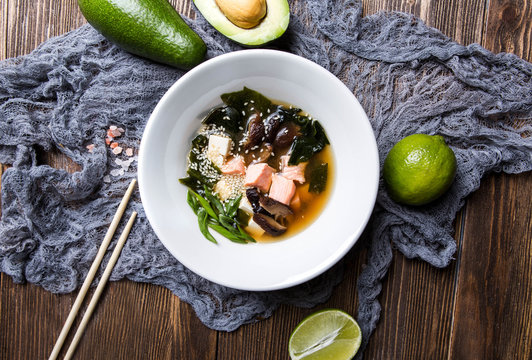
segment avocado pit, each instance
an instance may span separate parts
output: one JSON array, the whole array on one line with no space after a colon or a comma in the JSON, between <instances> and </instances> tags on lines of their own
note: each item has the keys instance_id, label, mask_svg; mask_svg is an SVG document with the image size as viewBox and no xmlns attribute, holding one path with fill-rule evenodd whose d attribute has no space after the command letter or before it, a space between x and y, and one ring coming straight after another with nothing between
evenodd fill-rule
<instances>
[{"instance_id":1,"label":"avocado pit","mask_svg":"<svg viewBox=\"0 0 532 360\"><path fill-rule=\"evenodd\" d=\"M266 0L216 0L216 3L222 12L227 18L230 21L237 26L244 29L249 29L257 26L266 15L267 9Z\"/></svg>"}]
</instances>

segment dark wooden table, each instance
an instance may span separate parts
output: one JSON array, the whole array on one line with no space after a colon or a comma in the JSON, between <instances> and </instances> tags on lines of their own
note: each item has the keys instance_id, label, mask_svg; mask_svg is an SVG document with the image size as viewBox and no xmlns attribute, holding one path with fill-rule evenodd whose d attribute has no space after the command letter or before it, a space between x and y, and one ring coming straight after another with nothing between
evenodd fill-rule
<instances>
[{"instance_id":1,"label":"dark wooden table","mask_svg":"<svg viewBox=\"0 0 532 360\"><path fill-rule=\"evenodd\" d=\"M456 237L458 248L455 261L447 269L439 270L417 260L409 260L396 253L380 297L383 309L381 320L366 352L366 359L532 359L532 173L517 175L494 174L487 176L456 219ZM357 307L356 280L366 256L364 249L350 252L345 277L328 302L313 309L302 309L283 305L271 318L230 333L209 330L197 319L191 307L164 288L125 281L109 284L78 347L76 359L288 359L287 344L292 328L308 314L321 308L336 307L356 315ZM511 52L530 62L532 57L532 2L528 0L363 0L365 16L381 10L398 10L413 13L462 44L478 43L494 52ZM77 294L57 296L33 285L17 285L5 273L0 276L0 359L47 359ZM85 23L75 0L0 0L0 59L27 54L44 40L76 28ZM59 153L42 154L43 162L75 172L77 166ZM190 16L194 13L189 1L172 1L180 13Z\"/></svg>"}]
</instances>

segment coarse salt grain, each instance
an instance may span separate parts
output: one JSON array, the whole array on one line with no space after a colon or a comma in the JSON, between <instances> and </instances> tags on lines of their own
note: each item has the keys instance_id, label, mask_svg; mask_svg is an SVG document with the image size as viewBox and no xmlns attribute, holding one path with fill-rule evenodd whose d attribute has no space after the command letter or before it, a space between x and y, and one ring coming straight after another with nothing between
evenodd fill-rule
<instances>
[{"instance_id":1,"label":"coarse salt grain","mask_svg":"<svg viewBox=\"0 0 532 360\"><path fill-rule=\"evenodd\" d=\"M112 125L108 128L112 131L113 131L117 129L117 126L113 125Z\"/></svg>"},{"instance_id":2,"label":"coarse salt grain","mask_svg":"<svg viewBox=\"0 0 532 360\"><path fill-rule=\"evenodd\" d=\"M118 147L118 143L114 142L113 141L110 145L110 148L113 149L117 147Z\"/></svg>"},{"instance_id":3,"label":"coarse salt grain","mask_svg":"<svg viewBox=\"0 0 532 360\"><path fill-rule=\"evenodd\" d=\"M86 146L86 147L90 153L92 153L95 147L95 146L94 144L90 144Z\"/></svg>"},{"instance_id":4,"label":"coarse salt grain","mask_svg":"<svg viewBox=\"0 0 532 360\"><path fill-rule=\"evenodd\" d=\"M122 147L118 146L116 147L111 151L116 155L117 155L121 153L122 151Z\"/></svg>"},{"instance_id":5,"label":"coarse salt grain","mask_svg":"<svg viewBox=\"0 0 532 360\"><path fill-rule=\"evenodd\" d=\"M110 175L116 177L116 176L120 176L124 174L124 170L122 169L114 169L110 171Z\"/></svg>"},{"instance_id":6,"label":"coarse salt grain","mask_svg":"<svg viewBox=\"0 0 532 360\"><path fill-rule=\"evenodd\" d=\"M133 156L133 149L131 148L127 148L125 152L126 155L130 157Z\"/></svg>"}]
</instances>

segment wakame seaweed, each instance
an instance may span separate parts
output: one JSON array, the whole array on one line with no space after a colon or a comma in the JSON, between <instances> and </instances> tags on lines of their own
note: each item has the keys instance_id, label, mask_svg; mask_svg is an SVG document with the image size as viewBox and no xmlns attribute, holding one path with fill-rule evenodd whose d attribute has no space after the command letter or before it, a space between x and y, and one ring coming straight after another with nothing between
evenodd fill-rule
<instances>
[{"instance_id":1,"label":"wakame seaweed","mask_svg":"<svg viewBox=\"0 0 532 360\"><path fill-rule=\"evenodd\" d=\"M309 173L309 192L320 193L325 190L327 182L328 174L328 163L320 163L322 164L311 165Z\"/></svg>"},{"instance_id":2,"label":"wakame seaweed","mask_svg":"<svg viewBox=\"0 0 532 360\"><path fill-rule=\"evenodd\" d=\"M188 187L195 192L200 194L204 194L204 186L211 190L219 179L220 170L214 166L214 165L209 159L199 160L197 155L201 154L208 145L208 139L206 136L199 134L192 141L192 146L188 158L187 177L179 179L180 183ZM206 173L218 174L216 177L210 177L206 176ZM201 165L205 166L202 171Z\"/></svg>"},{"instance_id":3,"label":"wakame seaweed","mask_svg":"<svg viewBox=\"0 0 532 360\"><path fill-rule=\"evenodd\" d=\"M271 112L272 102L268 98L256 91L250 89L244 86L243 90L235 92L222 94L221 97L222 101L227 105L237 110L238 110L241 114L243 110L246 113L254 111L265 114L268 112L269 108Z\"/></svg>"},{"instance_id":4,"label":"wakame seaweed","mask_svg":"<svg viewBox=\"0 0 532 360\"><path fill-rule=\"evenodd\" d=\"M288 163L290 165L296 165L302 162L309 161L312 156L324 149L325 146L329 144L329 141L322 126L318 121L307 119L306 123L302 117L300 120L301 130L300 128L301 135L296 137L290 149L290 157Z\"/></svg>"},{"instance_id":5,"label":"wakame seaweed","mask_svg":"<svg viewBox=\"0 0 532 360\"><path fill-rule=\"evenodd\" d=\"M230 106L222 106L214 109L207 115L203 121L203 123L209 125L213 125L223 127L228 134L230 135L234 141L236 138L236 134L240 132L240 128L241 128L245 125L241 113L236 109Z\"/></svg>"}]
</instances>

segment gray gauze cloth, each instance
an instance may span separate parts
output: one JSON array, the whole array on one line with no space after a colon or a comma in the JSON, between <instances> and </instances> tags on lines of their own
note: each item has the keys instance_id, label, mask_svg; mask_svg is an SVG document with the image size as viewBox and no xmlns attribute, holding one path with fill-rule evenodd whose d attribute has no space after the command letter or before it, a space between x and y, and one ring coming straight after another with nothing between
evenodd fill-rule
<instances>
[{"instance_id":1,"label":"gray gauze cloth","mask_svg":"<svg viewBox=\"0 0 532 360\"><path fill-rule=\"evenodd\" d=\"M340 78L355 94L368 114L378 143L381 165L391 147L402 138L413 133L441 134L456 153L458 168L452 188L438 202L422 207L401 206L390 200L381 181L376 206L369 227L367 264L358 279L359 305L357 317L363 332L365 345L376 326L380 312L378 300L382 282L392 259L392 246L409 258L419 258L437 267L446 267L452 260L457 247L453 235L453 222L466 197L479 187L481 177L489 171L522 172L532 169L532 65L511 54L494 54L475 44L466 47L458 44L413 16L402 13L382 13L362 18L362 6L358 1L308 0L293 4L291 21L287 34L268 46L296 54L316 62ZM90 26L86 25L65 35L48 40L29 55L0 62L0 162L13 165L2 176L2 217L0 225L0 270L18 282L29 281L55 293L73 292L84 279L120 200L131 179L136 176L136 156L115 155L105 143L106 131L112 124L126 130L117 142L137 153L146 122L159 99L184 72L128 54L109 42ZM270 292L247 292L219 286L191 272L173 258L150 228L137 192L130 202L130 208L140 213L110 280L128 279L165 286L193 307L201 321L212 329L231 331L242 325L269 316L281 304L311 307L326 300L341 279L345 261L313 280L293 288ZM197 12L197 19L186 21L207 42L209 58L241 48L215 31ZM38 154L57 149L79 165L80 170L72 173L45 165ZM86 147L90 144L96 145L91 153Z\"/></svg>"}]
</instances>

